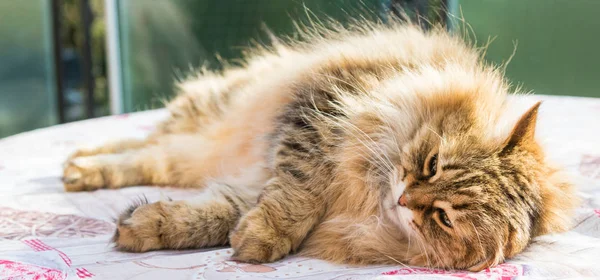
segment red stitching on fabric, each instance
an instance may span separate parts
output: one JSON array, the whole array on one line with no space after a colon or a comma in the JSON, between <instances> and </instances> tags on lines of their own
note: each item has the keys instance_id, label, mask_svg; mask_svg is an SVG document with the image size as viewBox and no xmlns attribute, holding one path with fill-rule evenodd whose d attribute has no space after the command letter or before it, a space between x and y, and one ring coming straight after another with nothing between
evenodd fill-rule
<instances>
[{"instance_id":1,"label":"red stitching on fabric","mask_svg":"<svg viewBox=\"0 0 600 280\"><path fill-rule=\"evenodd\" d=\"M31 239L29 240L23 240L24 243L30 247L35 251L45 251L54 250L54 248L49 246L42 242L37 239Z\"/></svg>"},{"instance_id":2,"label":"red stitching on fabric","mask_svg":"<svg viewBox=\"0 0 600 280\"><path fill-rule=\"evenodd\" d=\"M70 267L72 263L72 260L63 252L51 246L50 246L38 239L31 239L21 241L30 247L35 251L49 251L53 250L57 252L63 261Z\"/></svg>"},{"instance_id":3,"label":"red stitching on fabric","mask_svg":"<svg viewBox=\"0 0 600 280\"><path fill-rule=\"evenodd\" d=\"M68 266L71 266L72 262L72 260L63 252L59 250L55 250L59 253L59 255Z\"/></svg>"},{"instance_id":4,"label":"red stitching on fabric","mask_svg":"<svg viewBox=\"0 0 600 280\"><path fill-rule=\"evenodd\" d=\"M82 279L86 278L90 278L94 276L94 274L90 273L87 269L83 268L77 268L76 271L77 276Z\"/></svg>"}]
</instances>

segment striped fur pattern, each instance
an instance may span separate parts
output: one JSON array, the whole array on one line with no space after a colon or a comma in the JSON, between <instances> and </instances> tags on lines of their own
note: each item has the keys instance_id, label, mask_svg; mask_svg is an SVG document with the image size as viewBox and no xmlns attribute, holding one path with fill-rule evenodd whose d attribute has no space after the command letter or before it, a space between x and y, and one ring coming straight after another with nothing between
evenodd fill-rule
<instances>
[{"instance_id":1,"label":"striped fur pattern","mask_svg":"<svg viewBox=\"0 0 600 280\"><path fill-rule=\"evenodd\" d=\"M440 29L424 32L413 25L391 24L362 24L360 28L300 30L306 42L281 43L249 53L246 64L216 73L205 71L181 83L179 96L167 105L172 115L159 125L155 133L143 140L125 140L94 149L77 151L65 163L64 178L66 191L89 191L101 188L118 188L141 184L202 189L202 194L190 200L135 204L119 217L114 242L121 250L141 252L150 250L194 248L230 244L235 250L234 259L252 263L273 262L293 252L340 263L363 264L403 263L433 267L479 270L498 264L520 252L538 235L569 229L571 213L577 202L571 185L561 170L550 165L534 136L539 102L503 131L502 118L511 106L505 99L509 88L500 70L482 62L480 53L470 45Z\"/></svg>"}]
</instances>

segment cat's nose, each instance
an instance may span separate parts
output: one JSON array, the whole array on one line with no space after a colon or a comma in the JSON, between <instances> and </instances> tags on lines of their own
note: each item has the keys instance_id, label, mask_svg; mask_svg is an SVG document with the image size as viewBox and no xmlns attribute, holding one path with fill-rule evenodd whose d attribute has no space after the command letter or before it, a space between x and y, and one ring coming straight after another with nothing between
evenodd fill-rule
<instances>
[{"instance_id":1,"label":"cat's nose","mask_svg":"<svg viewBox=\"0 0 600 280\"><path fill-rule=\"evenodd\" d=\"M406 207L407 203L406 197L403 193L399 198L398 200L398 204L401 206Z\"/></svg>"}]
</instances>

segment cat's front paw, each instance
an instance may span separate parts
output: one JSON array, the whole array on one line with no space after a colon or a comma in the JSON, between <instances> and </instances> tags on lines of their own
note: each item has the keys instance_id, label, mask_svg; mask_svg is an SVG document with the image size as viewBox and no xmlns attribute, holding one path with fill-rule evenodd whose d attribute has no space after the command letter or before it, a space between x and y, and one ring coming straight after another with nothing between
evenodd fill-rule
<instances>
[{"instance_id":1,"label":"cat's front paw","mask_svg":"<svg viewBox=\"0 0 600 280\"><path fill-rule=\"evenodd\" d=\"M158 202L150 204L145 200L133 205L123 212L118 219L116 232L113 237L113 241L118 249L126 251L137 252L143 252L160 249L164 247L162 238L163 234L163 226L167 217L165 212L167 206L165 202Z\"/></svg>"},{"instance_id":2,"label":"cat's front paw","mask_svg":"<svg viewBox=\"0 0 600 280\"><path fill-rule=\"evenodd\" d=\"M230 242L234 252L232 258L237 261L252 263L264 263L273 262L283 258L290 253L292 246L291 240L278 230L267 220L268 218L260 208L255 208L242 218L237 227L230 237Z\"/></svg>"}]
</instances>

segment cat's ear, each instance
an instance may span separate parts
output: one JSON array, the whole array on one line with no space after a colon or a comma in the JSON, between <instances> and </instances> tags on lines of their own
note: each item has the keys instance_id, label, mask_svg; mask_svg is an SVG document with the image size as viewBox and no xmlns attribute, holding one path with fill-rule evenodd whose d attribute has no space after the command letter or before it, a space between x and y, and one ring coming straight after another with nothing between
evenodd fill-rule
<instances>
[{"instance_id":1,"label":"cat's ear","mask_svg":"<svg viewBox=\"0 0 600 280\"><path fill-rule=\"evenodd\" d=\"M516 124L511 133L504 143L503 153L510 151L516 147L520 147L526 149L533 146L536 126L537 121L537 117L541 101L534 105L524 114L522 116Z\"/></svg>"}]
</instances>

